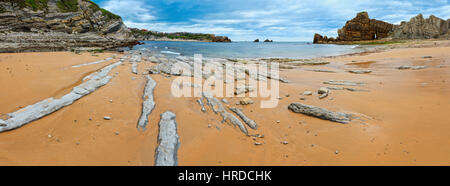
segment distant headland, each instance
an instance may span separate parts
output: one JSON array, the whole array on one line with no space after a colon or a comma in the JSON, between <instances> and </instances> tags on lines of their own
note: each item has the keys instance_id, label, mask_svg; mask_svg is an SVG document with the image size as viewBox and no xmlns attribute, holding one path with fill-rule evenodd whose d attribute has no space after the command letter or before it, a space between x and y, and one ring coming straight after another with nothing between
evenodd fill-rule
<instances>
[{"instance_id":1,"label":"distant headland","mask_svg":"<svg viewBox=\"0 0 450 186\"><path fill-rule=\"evenodd\" d=\"M190 41L211 42L233 42L226 36L217 36L213 34L192 33L186 32L180 32L170 33L151 31L144 29L132 28L131 31L135 38L142 41L142 40L159 41Z\"/></svg>"}]
</instances>

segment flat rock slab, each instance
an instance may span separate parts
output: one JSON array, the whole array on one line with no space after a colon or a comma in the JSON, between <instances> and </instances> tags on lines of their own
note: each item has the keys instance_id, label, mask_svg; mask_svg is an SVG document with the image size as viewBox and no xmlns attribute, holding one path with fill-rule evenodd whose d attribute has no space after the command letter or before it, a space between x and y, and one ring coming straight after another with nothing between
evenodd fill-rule
<instances>
[{"instance_id":1,"label":"flat rock slab","mask_svg":"<svg viewBox=\"0 0 450 186\"><path fill-rule=\"evenodd\" d=\"M292 103L288 108L292 111L296 113L299 113L315 117L322 119L340 123L344 124L348 124L351 120L350 115L344 113L338 112L333 112L323 108L308 105L300 103Z\"/></svg>"},{"instance_id":2,"label":"flat rock slab","mask_svg":"<svg viewBox=\"0 0 450 186\"><path fill-rule=\"evenodd\" d=\"M370 70L349 70L348 72L356 74L368 74L373 72Z\"/></svg>"},{"instance_id":3,"label":"flat rock slab","mask_svg":"<svg viewBox=\"0 0 450 186\"><path fill-rule=\"evenodd\" d=\"M366 84L363 82L354 82L350 81L336 80L332 80L330 81L322 82L325 84L332 85L349 86L363 86Z\"/></svg>"},{"instance_id":4,"label":"flat rock slab","mask_svg":"<svg viewBox=\"0 0 450 186\"><path fill-rule=\"evenodd\" d=\"M102 60L89 63L88 63L77 65L72 66L72 68L79 68L84 66L95 65L93 64L98 64L112 60L114 58L107 58L103 60Z\"/></svg>"},{"instance_id":5,"label":"flat rock slab","mask_svg":"<svg viewBox=\"0 0 450 186\"><path fill-rule=\"evenodd\" d=\"M176 115L171 112L166 112L161 114L161 118L159 123L158 146L155 153L155 166L178 166L178 149L180 145L179 137L177 132L177 128Z\"/></svg>"},{"instance_id":6,"label":"flat rock slab","mask_svg":"<svg viewBox=\"0 0 450 186\"><path fill-rule=\"evenodd\" d=\"M7 119L5 120L0 119L0 132L11 130L21 127L31 122L39 119L50 114L59 110L64 107L72 104L77 100L93 92L106 84L113 78L107 74L114 68L120 65L123 62L118 62L113 64L112 64L105 67L99 71L89 75L83 79L85 82L73 88L71 92L65 95L59 99L49 98L35 104L28 106L13 113L7 114Z\"/></svg>"},{"instance_id":7,"label":"flat rock slab","mask_svg":"<svg viewBox=\"0 0 450 186\"><path fill-rule=\"evenodd\" d=\"M142 110L141 116L140 116L137 127L139 131L145 131L148 123L148 116L151 114L155 107L154 95L153 94L155 88L157 84L151 77L147 75L147 82L145 87L144 90Z\"/></svg>"}]
</instances>

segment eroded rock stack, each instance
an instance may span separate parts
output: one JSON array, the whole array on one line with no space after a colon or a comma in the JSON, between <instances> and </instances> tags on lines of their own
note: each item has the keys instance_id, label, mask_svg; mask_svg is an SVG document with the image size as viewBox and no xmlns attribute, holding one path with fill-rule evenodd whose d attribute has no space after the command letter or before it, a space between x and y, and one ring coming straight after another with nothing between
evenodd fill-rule
<instances>
[{"instance_id":1,"label":"eroded rock stack","mask_svg":"<svg viewBox=\"0 0 450 186\"><path fill-rule=\"evenodd\" d=\"M34 0L29 1L21 0L0 0L0 52L41 51L49 51L79 49L106 49L134 45L136 42L129 29L125 26L120 17L106 10L102 9L97 5L91 1L85 0L50 0L46 1Z\"/></svg>"},{"instance_id":2,"label":"eroded rock stack","mask_svg":"<svg viewBox=\"0 0 450 186\"><path fill-rule=\"evenodd\" d=\"M319 33L314 36L314 43L318 44L322 44L331 43L338 41L357 41L372 40L384 38L388 37L389 33L393 30L393 24L378 20L374 19L370 19L367 12L359 12L356 17L346 23L344 27L338 30L338 38L327 38L327 36L322 37Z\"/></svg>"}]
</instances>

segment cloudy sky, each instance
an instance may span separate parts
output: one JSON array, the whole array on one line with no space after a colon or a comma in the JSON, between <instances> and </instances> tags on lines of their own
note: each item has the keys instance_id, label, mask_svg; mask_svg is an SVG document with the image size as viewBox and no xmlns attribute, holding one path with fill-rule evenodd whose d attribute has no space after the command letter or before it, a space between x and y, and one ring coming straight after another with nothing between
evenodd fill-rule
<instances>
[{"instance_id":1,"label":"cloudy sky","mask_svg":"<svg viewBox=\"0 0 450 186\"><path fill-rule=\"evenodd\" d=\"M251 41L257 38L263 39L268 38L278 41L311 41L315 32L331 36L337 36L336 30L344 25L346 21L354 17L359 11L368 11L370 17L394 23L398 23L404 20L408 20L419 13L427 17L431 14L446 19L450 18L450 5L449 0L93 0L104 8L121 16L127 26L165 32L181 32L210 33L229 36L233 41Z\"/></svg>"}]
</instances>

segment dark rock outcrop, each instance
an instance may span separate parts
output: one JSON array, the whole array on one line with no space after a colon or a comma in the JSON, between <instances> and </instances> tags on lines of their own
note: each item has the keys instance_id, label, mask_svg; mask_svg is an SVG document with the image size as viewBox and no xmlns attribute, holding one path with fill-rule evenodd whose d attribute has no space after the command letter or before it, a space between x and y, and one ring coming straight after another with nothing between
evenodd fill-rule
<instances>
[{"instance_id":1,"label":"dark rock outcrop","mask_svg":"<svg viewBox=\"0 0 450 186\"><path fill-rule=\"evenodd\" d=\"M261 42L259 41L261 40L258 39L254 40L254 42Z\"/></svg>"},{"instance_id":2,"label":"dark rock outcrop","mask_svg":"<svg viewBox=\"0 0 450 186\"><path fill-rule=\"evenodd\" d=\"M266 39L264 42L273 42L273 40Z\"/></svg>"},{"instance_id":3,"label":"dark rock outcrop","mask_svg":"<svg viewBox=\"0 0 450 186\"><path fill-rule=\"evenodd\" d=\"M392 24L374 19L370 19L367 12L359 12L356 17L346 23L344 27L338 30L338 38L327 38L327 36L322 36L319 34L315 34L314 39L314 44L321 44L332 43L342 41L359 41L372 40L386 38L392 30L393 26Z\"/></svg>"},{"instance_id":4,"label":"dark rock outcrop","mask_svg":"<svg viewBox=\"0 0 450 186\"><path fill-rule=\"evenodd\" d=\"M212 40L212 42L232 42L231 39L227 38L229 37L223 36L214 36Z\"/></svg>"},{"instance_id":5,"label":"dark rock outcrop","mask_svg":"<svg viewBox=\"0 0 450 186\"><path fill-rule=\"evenodd\" d=\"M42 51L55 51L75 49L80 50L103 49L107 49L125 46L131 46L136 44L136 40L132 35L129 29L125 26L120 17L109 12L101 8L93 2L85 0L65 0L31 1L19 0L15 1L5 0L0 0L0 40L0 52Z\"/></svg>"},{"instance_id":6,"label":"dark rock outcrop","mask_svg":"<svg viewBox=\"0 0 450 186\"><path fill-rule=\"evenodd\" d=\"M392 39L414 39L449 38L450 32L450 20L444 20L432 15L429 18L425 19L421 13L415 17L411 18L410 22L403 22L399 25L395 25L391 34Z\"/></svg>"}]
</instances>

